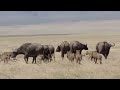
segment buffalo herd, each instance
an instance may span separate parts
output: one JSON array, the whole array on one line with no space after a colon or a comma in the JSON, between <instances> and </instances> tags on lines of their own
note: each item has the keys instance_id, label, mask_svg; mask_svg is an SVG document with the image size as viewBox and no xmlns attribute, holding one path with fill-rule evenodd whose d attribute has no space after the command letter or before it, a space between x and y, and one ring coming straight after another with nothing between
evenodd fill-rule
<instances>
[{"instance_id":1,"label":"buffalo herd","mask_svg":"<svg viewBox=\"0 0 120 90\"><path fill-rule=\"evenodd\" d=\"M93 58L96 64L98 59L99 60L101 65L102 63L102 54L106 60L109 54L110 50L111 47L115 46L115 43L111 44L105 41L103 42L98 42L96 46L96 51L88 51L88 47L87 44L84 44L78 41L73 41L69 43L70 42L64 41L59 45L57 47L55 51L55 47L52 45L44 45L36 43L26 43L22 45L18 48L17 48L11 52L5 52L7 53L6 56L7 55L5 58L5 53L2 55L0 56L1 58L4 54L4 57L6 62L6 59L14 58L15 59L17 55L22 54L24 55L24 59L27 65L28 63L29 56L30 57L34 58L33 59L32 63L36 63L37 59L39 59L41 61L49 61L47 62L55 61L55 52L60 52L61 54L62 61L64 59L65 53L67 57L70 61L74 61L76 58L76 62L80 64L81 61L83 56L88 55L89 55L92 61ZM87 50L85 55L82 55L82 50Z\"/></svg>"}]
</instances>

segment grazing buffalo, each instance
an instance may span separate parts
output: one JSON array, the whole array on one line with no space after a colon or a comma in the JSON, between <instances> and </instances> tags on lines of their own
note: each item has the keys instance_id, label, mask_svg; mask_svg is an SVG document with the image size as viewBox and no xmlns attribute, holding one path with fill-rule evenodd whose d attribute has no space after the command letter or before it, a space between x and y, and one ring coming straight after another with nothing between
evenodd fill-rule
<instances>
[{"instance_id":1,"label":"grazing buffalo","mask_svg":"<svg viewBox=\"0 0 120 90\"><path fill-rule=\"evenodd\" d=\"M66 55L69 50L70 52L70 44L66 41L64 41L60 44L62 45L57 46L56 52L60 52L61 50L61 56L63 61L64 55L65 53ZM68 55L67 54L67 56L68 56Z\"/></svg>"},{"instance_id":2,"label":"grazing buffalo","mask_svg":"<svg viewBox=\"0 0 120 90\"><path fill-rule=\"evenodd\" d=\"M34 63L35 62L36 64L36 58L40 53L40 55L43 54L43 50L44 50L43 46L41 44L33 43L26 43L22 45L18 48L12 52L12 54L13 52L12 57L16 57L17 55L22 54L24 55L24 59L27 64L28 64L28 59L29 57L33 57L33 59L32 63Z\"/></svg>"},{"instance_id":3,"label":"grazing buffalo","mask_svg":"<svg viewBox=\"0 0 120 90\"><path fill-rule=\"evenodd\" d=\"M48 47L50 52L50 56L52 60L54 59L55 62L55 49L53 45L48 45ZM54 58L52 59L52 58Z\"/></svg>"},{"instance_id":4,"label":"grazing buffalo","mask_svg":"<svg viewBox=\"0 0 120 90\"><path fill-rule=\"evenodd\" d=\"M70 61L73 62L75 58L74 55L75 54L69 51L68 53L67 51L67 56Z\"/></svg>"},{"instance_id":5,"label":"grazing buffalo","mask_svg":"<svg viewBox=\"0 0 120 90\"><path fill-rule=\"evenodd\" d=\"M107 42L99 42L96 46L96 48L97 52L103 54L103 55L105 58L106 60L109 54L110 48L116 45L115 44L114 42L113 45Z\"/></svg>"},{"instance_id":6,"label":"grazing buffalo","mask_svg":"<svg viewBox=\"0 0 120 90\"><path fill-rule=\"evenodd\" d=\"M55 49L53 45L43 45L44 50L43 55L44 53L44 59L46 59L52 61L52 59L53 57L55 62Z\"/></svg>"},{"instance_id":7,"label":"grazing buffalo","mask_svg":"<svg viewBox=\"0 0 120 90\"><path fill-rule=\"evenodd\" d=\"M50 51L48 45L43 45L44 51L43 50L44 59L49 60L50 58Z\"/></svg>"},{"instance_id":8,"label":"grazing buffalo","mask_svg":"<svg viewBox=\"0 0 120 90\"><path fill-rule=\"evenodd\" d=\"M48 60L49 62L49 60L52 61L54 59L55 62L55 49L53 45L43 45L44 51L43 50L44 59Z\"/></svg>"},{"instance_id":9,"label":"grazing buffalo","mask_svg":"<svg viewBox=\"0 0 120 90\"><path fill-rule=\"evenodd\" d=\"M74 41L70 43L70 51L75 54L75 59L76 57L76 50L79 50L81 55L82 50L88 50L87 43L86 45L81 43L77 41Z\"/></svg>"}]
</instances>

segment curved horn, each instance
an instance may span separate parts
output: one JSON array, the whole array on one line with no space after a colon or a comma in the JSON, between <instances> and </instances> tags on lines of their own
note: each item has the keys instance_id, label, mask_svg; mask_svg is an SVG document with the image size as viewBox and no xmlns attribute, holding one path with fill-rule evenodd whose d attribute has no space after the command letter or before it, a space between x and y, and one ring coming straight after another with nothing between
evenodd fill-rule
<instances>
[{"instance_id":1,"label":"curved horn","mask_svg":"<svg viewBox=\"0 0 120 90\"><path fill-rule=\"evenodd\" d=\"M112 46L113 48L115 45L115 43L111 44Z\"/></svg>"}]
</instances>

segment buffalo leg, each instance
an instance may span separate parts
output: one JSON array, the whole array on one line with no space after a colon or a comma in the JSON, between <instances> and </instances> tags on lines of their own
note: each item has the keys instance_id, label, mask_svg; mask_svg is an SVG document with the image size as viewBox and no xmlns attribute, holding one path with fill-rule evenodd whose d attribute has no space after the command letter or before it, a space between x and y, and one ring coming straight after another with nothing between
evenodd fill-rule
<instances>
[{"instance_id":1,"label":"buffalo leg","mask_svg":"<svg viewBox=\"0 0 120 90\"><path fill-rule=\"evenodd\" d=\"M32 62L33 64L34 62L34 57Z\"/></svg>"},{"instance_id":2,"label":"buffalo leg","mask_svg":"<svg viewBox=\"0 0 120 90\"><path fill-rule=\"evenodd\" d=\"M102 64L102 60L100 60L100 64Z\"/></svg>"},{"instance_id":3,"label":"buffalo leg","mask_svg":"<svg viewBox=\"0 0 120 90\"><path fill-rule=\"evenodd\" d=\"M105 53L105 59L107 59L107 55Z\"/></svg>"},{"instance_id":4,"label":"buffalo leg","mask_svg":"<svg viewBox=\"0 0 120 90\"><path fill-rule=\"evenodd\" d=\"M102 55L106 58L104 59L107 59L107 55L105 54Z\"/></svg>"},{"instance_id":5,"label":"buffalo leg","mask_svg":"<svg viewBox=\"0 0 120 90\"><path fill-rule=\"evenodd\" d=\"M78 59L77 58L76 63L78 63Z\"/></svg>"},{"instance_id":6,"label":"buffalo leg","mask_svg":"<svg viewBox=\"0 0 120 90\"><path fill-rule=\"evenodd\" d=\"M36 56L35 58L35 65L36 63Z\"/></svg>"},{"instance_id":7,"label":"buffalo leg","mask_svg":"<svg viewBox=\"0 0 120 90\"><path fill-rule=\"evenodd\" d=\"M90 59L91 57L91 62L93 58L91 55Z\"/></svg>"},{"instance_id":8,"label":"buffalo leg","mask_svg":"<svg viewBox=\"0 0 120 90\"><path fill-rule=\"evenodd\" d=\"M108 52L106 55L106 60L109 54Z\"/></svg>"},{"instance_id":9,"label":"buffalo leg","mask_svg":"<svg viewBox=\"0 0 120 90\"><path fill-rule=\"evenodd\" d=\"M67 58L69 58L68 55L69 52L67 50Z\"/></svg>"},{"instance_id":10,"label":"buffalo leg","mask_svg":"<svg viewBox=\"0 0 120 90\"><path fill-rule=\"evenodd\" d=\"M76 60L76 53L74 53L74 56Z\"/></svg>"},{"instance_id":11,"label":"buffalo leg","mask_svg":"<svg viewBox=\"0 0 120 90\"><path fill-rule=\"evenodd\" d=\"M53 55L54 61L55 63L55 52Z\"/></svg>"},{"instance_id":12,"label":"buffalo leg","mask_svg":"<svg viewBox=\"0 0 120 90\"><path fill-rule=\"evenodd\" d=\"M4 63L6 62L6 58L3 59Z\"/></svg>"},{"instance_id":13,"label":"buffalo leg","mask_svg":"<svg viewBox=\"0 0 120 90\"><path fill-rule=\"evenodd\" d=\"M33 59L32 63L35 63L36 65L36 57L33 57Z\"/></svg>"},{"instance_id":14,"label":"buffalo leg","mask_svg":"<svg viewBox=\"0 0 120 90\"><path fill-rule=\"evenodd\" d=\"M28 64L28 56L26 59L26 60Z\"/></svg>"},{"instance_id":15,"label":"buffalo leg","mask_svg":"<svg viewBox=\"0 0 120 90\"><path fill-rule=\"evenodd\" d=\"M64 53L61 52L62 61L64 58Z\"/></svg>"},{"instance_id":16,"label":"buffalo leg","mask_svg":"<svg viewBox=\"0 0 120 90\"><path fill-rule=\"evenodd\" d=\"M95 64L97 64L97 59L95 59Z\"/></svg>"},{"instance_id":17,"label":"buffalo leg","mask_svg":"<svg viewBox=\"0 0 120 90\"><path fill-rule=\"evenodd\" d=\"M76 54L74 54L75 60L76 58Z\"/></svg>"},{"instance_id":18,"label":"buffalo leg","mask_svg":"<svg viewBox=\"0 0 120 90\"><path fill-rule=\"evenodd\" d=\"M90 55L88 58L88 61L91 57Z\"/></svg>"},{"instance_id":19,"label":"buffalo leg","mask_svg":"<svg viewBox=\"0 0 120 90\"><path fill-rule=\"evenodd\" d=\"M96 59L94 57L94 61L96 65Z\"/></svg>"},{"instance_id":20,"label":"buffalo leg","mask_svg":"<svg viewBox=\"0 0 120 90\"><path fill-rule=\"evenodd\" d=\"M77 60L78 65L79 64L79 60Z\"/></svg>"},{"instance_id":21,"label":"buffalo leg","mask_svg":"<svg viewBox=\"0 0 120 90\"><path fill-rule=\"evenodd\" d=\"M52 58L52 55L50 54L48 59L50 59L50 63L53 59Z\"/></svg>"},{"instance_id":22,"label":"buffalo leg","mask_svg":"<svg viewBox=\"0 0 120 90\"><path fill-rule=\"evenodd\" d=\"M36 64L36 58L34 56L33 59L32 63L34 63L35 62Z\"/></svg>"},{"instance_id":23,"label":"buffalo leg","mask_svg":"<svg viewBox=\"0 0 120 90\"><path fill-rule=\"evenodd\" d=\"M81 64L81 60L80 59L78 63Z\"/></svg>"},{"instance_id":24,"label":"buffalo leg","mask_svg":"<svg viewBox=\"0 0 120 90\"><path fill-rule=\"evenodd\" d=\"M28 63L28 58L25 54L24 59L26 63L27 65Z\"/></svg>"}]
</instances>

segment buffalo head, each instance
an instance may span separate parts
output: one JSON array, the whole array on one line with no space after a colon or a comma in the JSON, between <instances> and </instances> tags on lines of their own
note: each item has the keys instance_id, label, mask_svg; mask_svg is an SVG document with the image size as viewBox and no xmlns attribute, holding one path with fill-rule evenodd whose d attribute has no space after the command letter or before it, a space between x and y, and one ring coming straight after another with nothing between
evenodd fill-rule
<instances>
[{"instance_id":1,"label":"buffalo head","mask_svg":"<svg viewBox=\"0 0 120 90\"><path fill-rule=\"evenodd\" d=\"M88 50L87 44L83 44L83 48L84 50Z\"/></svg>"},{"instance_id":2,"label":"buffalo head","mask_svg":"<svg viewBox=\"0 0 120 90\"><path fill-rule=\"evenodd\" d=\"M57 46L56 52L60 52L61 50L60 46Z\"/></svg>"},{"instance_id":3,"label":"buffalo head","mask_svg":"<svg viewBox=\"0 0 120 90\"><path fill-rule=\"evenodd\" d=\"M12 58L14 58L19 54L17 49L16 49L12 52L11 57Z\"/></svg>"}]
</instances>

